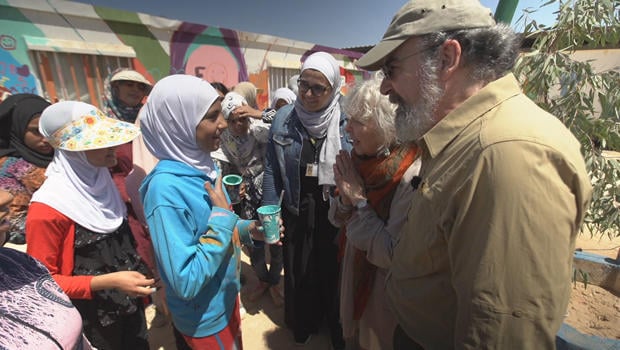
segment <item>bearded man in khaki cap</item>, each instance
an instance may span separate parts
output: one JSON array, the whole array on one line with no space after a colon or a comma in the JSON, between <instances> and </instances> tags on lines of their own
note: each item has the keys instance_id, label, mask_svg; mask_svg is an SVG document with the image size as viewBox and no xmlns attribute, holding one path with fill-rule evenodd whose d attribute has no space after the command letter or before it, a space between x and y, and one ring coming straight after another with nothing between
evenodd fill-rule
<instances>
[{"instance_id":1,"label":"bearded man in khaki cap","mask_svg":"<svg viewBox=\"0 0 620 350\"><path fill-rule=\"evenodd\" d=\"M472 0L426 0L407 2L394 17L381 42L356 62L359 67L370 70L381 69L385 75L380 91L398 104L396 126L400 140L417 142L423 155L420 177L411 182L415 189L408 217L394 250L387 285L388 302L400 323L394 334L394 349L445 349L449 348L496 349L552 349L568 303L575 241L591 197L591 188L578 141L558 119L540 108L521 92L518 82L510 72L519 53L519 38L508 26L494 23L491 11Z\"/></svg>"}]
</instances>

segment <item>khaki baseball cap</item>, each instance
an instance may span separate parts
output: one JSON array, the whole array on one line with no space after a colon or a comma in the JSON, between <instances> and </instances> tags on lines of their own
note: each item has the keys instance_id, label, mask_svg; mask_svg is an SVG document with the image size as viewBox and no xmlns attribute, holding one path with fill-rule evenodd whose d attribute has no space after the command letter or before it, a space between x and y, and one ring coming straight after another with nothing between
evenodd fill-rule
<instances>
[{"instance_id":1,"label":"khaki baseball cap","mask_svg":"<svg viewBox=\"0 0 620 350\"><path fill-rule=\"evenodd\" d=\"M377 70L384 64L386 57L410 37L438 32L494 26L495 22L492 11L482 6L478 0L411 0L404 5L393 18L381 41L355 63L358 67L368 70Z\"/></svg>"}]
</instances>

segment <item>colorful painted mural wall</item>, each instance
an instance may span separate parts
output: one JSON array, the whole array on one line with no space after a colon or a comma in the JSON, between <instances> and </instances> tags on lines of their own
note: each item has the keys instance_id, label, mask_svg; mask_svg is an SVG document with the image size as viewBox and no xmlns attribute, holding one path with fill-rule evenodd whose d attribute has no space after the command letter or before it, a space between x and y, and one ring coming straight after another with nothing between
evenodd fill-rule
<instances>
[{"instance_id":1,"label":"colorful painted mural wall","mask_svg":"<svg viewBox=\"0 0 620 350\"><path fill-rule=\"evenodd\" d=\"M0 0L0 92L16 93L25 92L49 95L56 85L49 85L51 79L62 80L62 74L55 72L64 68L57 62L46 70L47 57L58 58L60 54L69 54L69 58L82 55L107 56L103 62L110 62L109 58L130 60L135 69L154 82L169 74L186 73L211 81L220 81L230 88L241 81L252 81L259 89L258 101L262 108L268 102L269 92L281 86L269 86L269 74L276 68L298 70L303 59L312 52L321 50L332 53L341 63L341 73L348 83L368 78L368 73L357 70L353 63L360 53L321 46L274 36L245 32L124 11L61 0ZM99 66L96 74L86 72L84 76L92 79L99 84L111 68L103 63L94 63ZM82 72L71 72L74 78L81 76Z\"/></svg>"}]
</instances>

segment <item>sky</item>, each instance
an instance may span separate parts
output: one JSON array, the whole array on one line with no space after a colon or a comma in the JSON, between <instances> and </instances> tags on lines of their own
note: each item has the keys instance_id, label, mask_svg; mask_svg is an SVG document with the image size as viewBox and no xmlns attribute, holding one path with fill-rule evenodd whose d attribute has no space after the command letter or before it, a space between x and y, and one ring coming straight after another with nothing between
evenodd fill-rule
<instances>
[{"instance_id":1,"label":"sky","mask_svg":"<svg viewBox=\"0 0 620 350\"><path fill-rule=\"evenodd\" d=\"M337 48L343 48L373 45L379 42L394 15L407 0L242 0L75 0L82 3L142 13L195 23L255 33L265 34ZM512 26L517 31L522 31L524 26L519 20L525 8L538 9L543 0L520 0L514 15ZM546 25L552 25L555 20L554 12L559 7L555 4L542 9L530 17ZM499 0L482 0L481 3L495 12Z\"/></svg>"}]
</instances>

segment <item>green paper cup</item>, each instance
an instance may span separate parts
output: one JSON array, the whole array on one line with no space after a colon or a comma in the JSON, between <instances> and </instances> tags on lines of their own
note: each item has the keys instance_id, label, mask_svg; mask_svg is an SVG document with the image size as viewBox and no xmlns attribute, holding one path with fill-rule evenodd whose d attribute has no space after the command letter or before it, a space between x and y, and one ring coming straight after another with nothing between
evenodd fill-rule
<instances>
[{"instance_id":1,"label":"green paper cup","mask_svg":"<svg viewBox=\"0 0 620 350\"><path fill-rule=\"evenodd\" d=\"M277 205L265 205L267 206L262 206L257 209L258 215L263 227L265 238L265 243L269 244L273 244L277 243L280 239L280 226L279 221L281 208Z\"/></svg>"},{"instance_id":2,"label":"green paper cup","mask_svg":"<svg viewBox=\"0 0 620 350\"><path fill-rule=\"evenodd\" d=\"M236 204L241 201L239 192L242 181L242 177L238 175L234 174L230 174L223 177L222 181L228 193L231 203L232 204Z\"/></svg>"}]
</instances>

